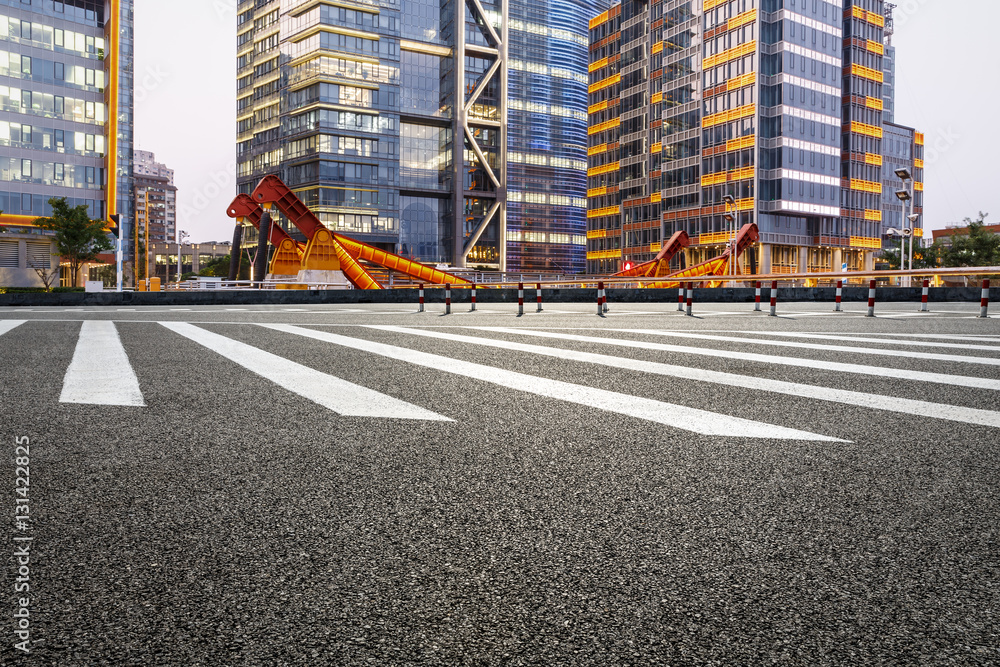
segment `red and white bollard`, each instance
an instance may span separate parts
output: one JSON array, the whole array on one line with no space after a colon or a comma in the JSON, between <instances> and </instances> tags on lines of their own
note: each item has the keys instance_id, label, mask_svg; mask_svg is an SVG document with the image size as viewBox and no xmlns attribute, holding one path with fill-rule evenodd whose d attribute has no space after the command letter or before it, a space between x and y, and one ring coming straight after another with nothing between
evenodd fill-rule
<instances>
[{"instance_id":1,"label":"red and white bollard","mask_svg":"<svg viewBox=\"0 0 1000 667\"><path fill-rule=\"evenodd\" d=\"M524 290L523 283L518 283L518 316L523 316L524 312Z\"/></svg>"},{"instance_id":2,"label":"red and white bollard","mask_svg":"<svg viewBox=\"0 0 1000 667\"><path fill-rule=\"evenodd\" d=\"M542 288L540 283L536 283L536 296L537 308L536 312L542 312Z\"/></svg>"},{"instance_id":3,"label":"red and white bollard","mask_svg":"<svg viewBox=\"0 0 1000 667\"><path fill-rule=\"evenodd\" d=\"M869 289L868 308L867 317L875 317L875 306L876 286L876 282L874 279L869 281Z\"/></svg>"},{"instance_id":4,"label":"red and white bollard","mask_svg":"<svg viewBox=\"0 0 1000 667\"><path fill-rule=\"evenodd\" d=\"M677 310L680 312L684 312L685 306L685 284L680 282L680 286L678 292L678 306Z\"/></svg>"},{"instance_id":5,"label":"red and white bollard","mask_svg":"<svg viewBox=\"0 0 1000 667\"><path fill-rule=\"evenodd\" d=\"M419 290L418 297L419 301L418 312L425 312L425 299L424 284L421 283L419 286Z\"/></svg>"},{"instance_id":6,"label":"red and white bollard","mask_svg":"<svg viewBox=\"0 0 1000 667\"><path fill-rule=\"evenodd\" d=\"M929 290L929 286L930 280L925 279L922 284L922 288L921 305L920 312L928 312Z\"/></svg>"},{"instance_id":7,"label":"red and white bollard","mask_svg":"<svg viewBox=\"0 0 1000 667\"><path fill-rule=\"evenodd\" d=\"M985 279L982 284L981 305L981 312L979 316L981 318L988 318L989 293L990 287L990 279Z\"/></svg>"},{"instance_id":8,"label":"red and white bollard","mask_svg":"<svg viewBox=\"0 0 1000 667\"><path fill-rule=\"evenodd\" d=\"M692 316L693 312L693 282L687 282L686 309L686 316Z\"/></svg>"},{"instance_id":9,"label":"red and white bollard","mask_svg":"<svg viewBox=\"0 0 1000 667\"><path fill-rule=\"evenodd\" d=\"M607 313L609 309L608 302L607 293L607 289L602 289L601 293L602 299L603 309L603 313Z\"/></svg>"},{"instance_id":10,"label":"red and white bollard","mask_svg":"<svg viewBox=\"0 0 1000 667\"><path fill-rule=\"evenodd\" d=\"M772 282L770 292L770 309L769 316L776 317L777 292L778 284L776 280Z\"/></svg>"},{"instance_id":11,"label":"red and white bollard","mask_svg":"<svg viewBox=\"0 0 1000 667\"><path fill-rule=\"evenodd\" d=\"M445 314L447 315L451 314L451 284L446 282L445 289Z\"/></svg>"},{"instance_id":12,"label":"red and white bollard","mask_svg":"<svg viewBox=\"0 0 1000 667\"><path fill-rule=\"evenodd\" d=\"M754 312L761 312L761 299L762 285L760 281L755 281L755 305Z\"/></svg>"},{"instance_id":13,"label":"red and white bollard","mask_svg":"<svg viewBox=\"0 0 1000 667\"><path fill-rule=\"evenodd\" d=\"M838 280L836 285L835 312L842 312L843 280Z\"/></svg>"},{"instance_id":14,"label":"red and white bollard","mask_svg":"<svg viewBox=\"0 0 1000 667\"><path fill-rule=\"evenodd\" d=\"M476 311L477 301L477 284L473 281L471 289L471 308L470 312Z\"/></svg>"},{"instance_id":15,"label":"red and white bollard","mask_svg":"<svg viewBox=\"0 0 1000 667\"><path fill-rule=\"evenodd\" d=\"M603 282L598 282L597 299L597 314L602 317L604 316L603 304L604 292L604 286Z\"/></svg>"}]
</instances>

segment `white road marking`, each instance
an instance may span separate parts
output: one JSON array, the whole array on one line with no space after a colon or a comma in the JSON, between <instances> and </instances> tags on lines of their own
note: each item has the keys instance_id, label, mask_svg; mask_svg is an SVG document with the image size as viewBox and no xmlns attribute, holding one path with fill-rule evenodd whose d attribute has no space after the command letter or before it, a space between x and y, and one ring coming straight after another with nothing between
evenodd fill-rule
<instances>
[{"instance_id":1,"label":"white road marking","mask_svg":"<svg viewBox=\"0 0 1000 667\"><path fill-rule=\"evenodd\" d=\"M458 335L426 330L384 325L368 325L369 328L530 353L574 361L604 365L622 369L776 393L912 415L919 415L945 420L1000 428L1000 412L990 411L902 398L783 381L619 357L476 337ZM546 335L542 332L513 329L483 327L478 329L487 331ZM598 343L600 339L585 338Z\"/></svg>"},{"instance_id":2,"label":"white road marking","mask_svg":"<svg viewBox=\"0 0 1000 667\"><path fill-rule=\"evenodd\" d=\"M420 407L302 365L243 343L225 337L188 323L176 322L159 322L162 326L217 353L252 372L269 380L289 391L308 399L341 415L367 417L408 419L434 421L453 421L448 418Z\"/></svg>"},{"instance_id":3,"label":"white road marking","mask_svg":"<svg viewBox=\"0 0 1000 667\"><path fill-rule=\"evenodd\" d=\"M832 340L886 344L904 345L916 347L929 347L1000 352L1000 346L978 345L921 341L887 338L869 338L857 336L826 334L775 332L755 332L763 335L822 340ZM910 350L893 353L908 356L913 356ZM836 349L840 346L819 346L820 349ZM855 351L860 348L846 348L850 351ZM743 342L748 341L752 339L737 339ZM886 352L880 350L876 352Z\"/></svg>"},{"instance_id":4,"label":"white road marking","mask_svg":"<svg viewBox=\"0 0 1000 667\"><path fill-rule=\"evenodd\" d=\"M887 377L957 386L1000 391L1000 380L968 376L950 375L884 367L824 361L800 358L705 348L689 347L648 342L551 333L539 330L518 329L499 327L468 327L480 330L560 339L581 342L712 357L808 368L828 371ZM658 330L623 330L639 334L658 335Z\"/></svg>"},{"instance_id":5,"label":"white road marking","mask_svg":"<svg viewBox=\"0 0 1000 667\"><path fill-rule=\"evenodd\" d=\"M640 335L649 335L734 343L824 351L831 351L880 356L889 356L938 361L1000 366L1000 358L981 357L932 353L910 350L895 350L854 346L826 345L790 341L710 335L685 332L670 332L658 330L626 329L615 329L615 331ZM984 349L996 352L997 348L940 344L945 347L966 347L970 349ZM730 352L724 355L712 356L738 356L744 354L740 352ZM868 339L846 339L862 341L881 342ZM769 332L764 335L787 335ZM814 338L812 335L801 335L806 338ZM794 358L788 362L802 361ZM825 364L835 362L815 362ZM837 340L835 335L830 339ZM886 343L894 342L887 339ZM800 334L790 334L797 337ZM779 359L789 359L783 356ZM824 338L816 335L815 338Z\"/></svg>"},{"instance_id":6,"label":"white road marking","mask_svg":"<svg viewBox=\"0 0 1000 667\"><path fill-rule=\"evenodd\" d=\"M541 396L646 420L705 435L735 437L844 442L840 439L653 400L515 372L390 345L290 325L274 324L262 324L261 326L274 330L306 337L473 379ZM395 327L371 327L377 329L411 331Z\"/></svg>"},{"instance_id":7,"label":"white road marking","mask_svg":"<svg viewBox=\"0 0 1000 667\"><path fill-rule=\"evenodd\" d=\"M2 335L25 323L26 320L0 320L0 335Z\"/></svg>"},{"instance_id":8,"label":"white road marking","mask_svg":"<svg viewBox=\"0 0 1000 667\"><path fill-rule=\"evenodd\" d=\"M136 376L123 347L114 323L109 321L83 321L74 355L64 379L60 402L97 405L146 406Z\"/></svg>"}]
</instances>

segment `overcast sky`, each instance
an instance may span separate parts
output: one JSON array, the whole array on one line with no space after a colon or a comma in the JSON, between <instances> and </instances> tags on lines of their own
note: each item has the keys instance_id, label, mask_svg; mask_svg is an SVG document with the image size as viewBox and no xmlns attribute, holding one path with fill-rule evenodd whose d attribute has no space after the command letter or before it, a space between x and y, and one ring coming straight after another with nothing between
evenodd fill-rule
<instances>
[{"instance_id":1,"label":"overcast sky","mask_svg":"<svg viewBox=\"0 0 1000 667\"><path fill-rule=\"evenodd\" d=\"M197 241L224 241L232 238L233 222L224 214L235 193L235 34L236 0L135 0L136 87L135 147L154 152L159 160L175 170L178 190L178 225ZM897 82L896 123L915 127L926 134L925 228L938 229L981 211L991 213L989 220L1000 224L1000 54L993 29L1000 21L1000 4L993 0L899 0L896 12Z\"/></svg>"}]
</instances>

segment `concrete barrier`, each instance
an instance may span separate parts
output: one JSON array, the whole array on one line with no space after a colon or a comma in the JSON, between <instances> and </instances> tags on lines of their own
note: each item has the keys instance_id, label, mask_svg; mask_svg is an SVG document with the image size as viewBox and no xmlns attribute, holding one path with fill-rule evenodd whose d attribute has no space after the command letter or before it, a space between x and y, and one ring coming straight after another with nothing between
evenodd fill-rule
<instances>
[{"instance_id":1,"label":"concrete barrier","mask_svg":"<svg viewBox=\"0 0 1000 667\"><path fill-rule=\"evenodd\" d=\"M22 293L0 294L0 307L163 306L278 305L327 304L414 304L417 289L388 290L211 290L200 292L108 292ZM754 288L695 288L694 296L698 303L753 303L756 298ZM666 289L615 289L616 300L621 303L677 303L678 289ZM966 287L929 288L928 300L932 302L963 302L978 307L982 296L980 285ZM834 302L835 287L813 288L789 288L778 289L778 297L783 302ZM566 287L542 289L545 301L551 303L595 303L597 290ZM911 288L879 287L879 301L921 303L921 286ZM514 288L494 289L479 284L477 303L517 303L518 290ZM868 286L848 286L843 289L843 302L867 303ZM471 289L452 289L452 303L471 303ZM444 303L444 289L428 288L425 295L428 303ZM1000 299L1000 287L992 287L991 300Z\"/></svg>"}]
</instances>

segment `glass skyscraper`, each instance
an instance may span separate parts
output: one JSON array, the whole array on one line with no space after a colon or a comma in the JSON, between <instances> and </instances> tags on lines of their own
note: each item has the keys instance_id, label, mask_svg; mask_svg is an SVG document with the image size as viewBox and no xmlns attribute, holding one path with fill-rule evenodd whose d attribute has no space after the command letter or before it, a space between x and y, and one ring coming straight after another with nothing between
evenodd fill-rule
<instances>
[{"instance_id":1,"label":"glass skyscraper","mask_svg":"<svg viewBox=\"0 0 1000 667\"><path fill-rule=\"evenodd\" d=\"M588 19L608 7L608 0L511 0L509 99L508 184L508 270L515 272L581 273L585 270L586 236L587 103Z\"/></svg>"},{"instance_id":2,"label":"glass skyscraper","mask_svg":"<svg viewBox=\"0 0 1000 667\"><path fill-rule=\"evenodd\" d=\"M587 18L604 0L541 3L501 0L462 4L451 0L346 0L333 5L303 0L265 2L245 0L238 7L238 135L239 191L250 192L265 174L279 174L329 228L424 262L525 271L573 272L584 269ZM256 243L250 229L244 243Z\"/></svg>"},{"instance_id":3,"label":"glass skyscraper","mask_svg":"<svg viewBox=\"0 0 1000 667\"><path fill-rule=\"evenodd\" d=\"M0 0L0 211L0 225L25 227L38 217L51 215L50 197L65 197L70 205L86 205L92 218L103 219L119 213L125 235L131 232L133 218L132 187L132 124L133 0ZM13 258L7 247L14 237L8 234L0 251L0 269L17 270L21 279L35 276L23 257ZM38 244L38 239L25 239L26 245Z\"/></svg>"},{"instance_id":4,"label":"glass skyscraper","mask_svg":"<svg viewBox=\"0 0 1000 667\"><path fill-rule=\"evenodd\" d=\"M721 254L733 233L724 216L733 212L725 197L732 197L739 225L755 222L761 234L756 263L762 273L800 273L849 269L871 269L874 253L882 248L883 206L895 185L884 168L884 4L879 0L816 1L786 0L625 0L591 20L588 174L588 273L618 272L626 261L637 263L652 260L664 240L683 229L692 241L685 254L690 265ZM922 193L921 135L911 130L913 150L894 149L895 159L913 159L914 189ZM922 194L917 199L916 213L922 212Z\"/></svg>"}]
</instances>

